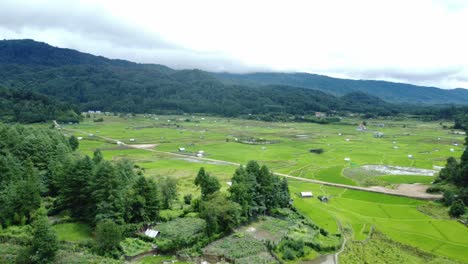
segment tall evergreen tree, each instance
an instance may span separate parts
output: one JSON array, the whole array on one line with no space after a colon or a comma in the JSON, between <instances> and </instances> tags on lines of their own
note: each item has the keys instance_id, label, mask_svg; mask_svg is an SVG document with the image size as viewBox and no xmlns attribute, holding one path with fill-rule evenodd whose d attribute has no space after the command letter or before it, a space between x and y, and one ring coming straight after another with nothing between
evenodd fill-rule
<instances>
[{"instance_id":1,"label":"tall evergreen tree","mask_svg":"<svg viewBox=\"0 0 468 264\"><path fill-rule=\"evenodd\" d=\"M202 166L199 171L196 178L195 179L195 185L201 187L201 193L202 199L205 199L210 195L218 191L221 187L220 183L216 177L212 176L208 173L206 173L204 168Z\"/></svg>"},{"instance_id":2,"label":"tall evergreen tree","mask_svg":"<svg viewBox=\"0 0 468 264\"><path fill-rule=\"evenodd\" d=\"M32 255L30 256L33 263L43 264L50 263L54 260L56 253L58 249L58 241L56 236L55 231L51 226L47 217L46 211L44 208L40 208L37 214L35 219L32 224L33 230L33 235L31 247L31 251Z\"/></svg>"},{"instance_id":3,"label":"tall evergreen tree","mask_svg":"<svg viewBox=\"0 0 468 264\"><path fill-rule=\"evenodd\" d=\"M169 176L165 176L165 177L160 178L159 184L160 188L161 198L162 208L165 209L169 209L177 198L177 180L174 178Z\"/></svg>"},{"instance_id":4,"label":"tall evergreen tree","mask_svg":"<svg viewBox=\"0 0 468 264\"><path fill-rule=\"evenodd\" d=\"M135 223L153 221L157 220L159 207L158 190L156 183L152 179L147 180L145 177L141 176L136 180L134 185L130 192L128 206L130 207L125 211L127 212L126 217L127 221Z\"/></svg>"},{"instance_id":5,"label":"tall evergreen tree","mask_svg":"<svg viewBox=\"0 0 468 264\"><path fill-rule=\"evenodd\" d=\"M100 149L96 149L93 153L93 159L92 159L95 164L97 164L101 162L104 158L103 159L103 155Z\"/></svg>"},{"instance_id":6,"label":"tall evergreen tree","mask_svg":"<svg viewBox=\"0 0 468 264\"><path fill-rule=\"evenodd\" d=\"M59 199L62 208L69 208L71 211L73 216L82 219L89 219L91 217L91 208L93 203L91 190L92 192L91 179L92 181L94 167L93 163L89 157L86 156L77 160L71 165L64 178L61 185Z\"/></svg>"},{"instance_id":7,"label":"tall evergreen tree","mask_svg":"<svg viewBox=\"0 0 468 264\"><path fill-rule=\"evenodd\" d=\"M123 213L124 209L123 196L123 190L125 186L123 185L122 181L120 181L115 169L111 163L107 161L102 161L97 165L95 174L91 184L93 201L96 205L95 216L95 221L98 222L105 219L111 219L117 223L123 223Z\"/></svg>"},{"instance_id":8,"label":"tall evergreen tree","mask_svg":"<svg viewBox=\"0 0 468 264\"><path fill-rule=\"evenodd\" d=\"M79 145L79 142L77 138L73 135L69 138L69 144L71 148L73 151L77 149L78 149Z\"/></svg>"}]
</instances>

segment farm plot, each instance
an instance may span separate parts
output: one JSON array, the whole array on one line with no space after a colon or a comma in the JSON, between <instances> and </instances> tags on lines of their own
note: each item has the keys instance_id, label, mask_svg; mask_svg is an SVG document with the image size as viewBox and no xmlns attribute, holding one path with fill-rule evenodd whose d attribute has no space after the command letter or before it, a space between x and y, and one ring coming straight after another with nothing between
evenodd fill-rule
<instances>
[{"instance_id":1,"label":"farm plot","mask_svg":"<svg viewBox=\"0 0 468 264\"><path fill-rule=\"evenodd\" d=\"M376 230L381 232L393 240L398 242L416 247L427 252L461 261L468 261L468 228L453 220L437 219L419 211L417 207L429 202L427 202L401 197L351 190L347 190L339 194L333 193L329 194L330 199L328 203L324 203L315 198L308 199L295 197L294 204L301 212L308 216L318 224L325 227L331 232L337 232L337 221L347 230L351 231L354 240L361 240L367 238L366 227L374 226ZM292 192L297 193L301 191L311 190L318 193L328 192L324 189L317 185L295 181L290 181L290 188ZM332 186L326 189L334 189Z\"/></svg>"},{"instance_id":2,"label":"farm plot","mask_svg":"<svg viewBox=\"0 0 468 264\"><path fill-rule=\"evenodd\" d=\"M152 155L149 151L132 149L102 140L98 140L97 136L112 138L127 144L150 146L154 149L160 151L187 155L185 162L170 161L177 170L182 169L181 164L197 163L190 157L202 150L204 157L244 164L250 160L256 160L275 171L301 177L354 185L387 185L403 183L429 183L432 179L402 175L380 174L373 178L374 182L365 182L360 171L350 176L348 171L370 164L385 166L396 166L432 170L434 166L443 166L446 158L453 154L449 150L462 151L463 136L449 133L436 123L425 123L412 120L402 121L385 120L386 126L378 129L385 133L384 138L374 138L373 133L356 131L359 120L347 119L340 124L324 125L301 123L268 123L259 121L196 116L192 117L168 116L161 116L156 120L139 116L126 119L117 117L105 116L103 122L95 123L87 119L82 123L75 125L65 125L65 129L72 128L83 132L66 131L84 138L80 141L80 149L88 154L99 147L107 158L124 157L141 161L155 162L155 157L145 158ZM254 138L263 139L276 143L263 145L240 144L235 141L236 138ZM311 153L309 149L324 149L322 154ZM368 129L374 129L372 122Z\"/></svg>"}]
</instances>

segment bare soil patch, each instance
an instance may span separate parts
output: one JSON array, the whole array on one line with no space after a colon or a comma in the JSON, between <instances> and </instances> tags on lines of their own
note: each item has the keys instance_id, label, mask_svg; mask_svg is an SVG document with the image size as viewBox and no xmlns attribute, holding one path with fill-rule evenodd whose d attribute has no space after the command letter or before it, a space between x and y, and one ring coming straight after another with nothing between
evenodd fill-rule
<instances>
[{"instance_id":1,"label":"bare soil patch","mask_svg":"<svg viewBox=\"0 0 468 264\"><path fill-rule=\"evenodd\" d=\"M142 149L152 149L159 145L157 144L131 144L131 145L129 144L128 146L133 148Z\"/></svg>"},{"instance_id":2,"label":"bare soil patch","mask_svg":"<svg viewBox=\"0 0 468 264\"><path fill-rule=\"evenodd\" d=\"M421 184L398 184L395 189L391 189L386 187L376 186L369 187L369 189L374 190L385 193L392 194L396 194L410 196L414 197L429 198L439 198L440 196L441 195L437 195L426 193L426 191L429 186Z\"/></svg>"}]
</instances>

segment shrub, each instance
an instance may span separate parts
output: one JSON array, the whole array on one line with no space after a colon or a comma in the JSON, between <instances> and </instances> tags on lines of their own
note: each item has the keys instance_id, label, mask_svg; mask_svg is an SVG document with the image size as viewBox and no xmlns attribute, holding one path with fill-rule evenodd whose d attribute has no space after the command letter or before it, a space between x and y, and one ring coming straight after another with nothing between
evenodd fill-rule
<instances>
[{"instance_id":1,"label":"shrub","mask_svg":"<svg viewBox=\"0 0 468 264\"><path fill-rule=\"evenodd\" d=\"M312 153L321 154L324 152L323 148L317 148L316 149L312 149L308 150Z\"/></svg>"},{"instance_id":2,"label":"shrub","mask_svg":"<svg viewBox=\"0 0 468 264\"><path fill-rule=\"evenodd\" d=\"M451 208L450 206L449 214L453 217L459 217L465 213L465 206L462 200L458 199L452 204Z\"/></svg>"},{"instance_id":3,"label":"shrub","mask_svg":"<svg viewBox=\"0 0 468 264\"><path fill-rule=\"evenodd\" d=\"M192 200L192 194L188 194L184 196L184 203L188 205L190 205Z\"/></svg>"}]
</instances>

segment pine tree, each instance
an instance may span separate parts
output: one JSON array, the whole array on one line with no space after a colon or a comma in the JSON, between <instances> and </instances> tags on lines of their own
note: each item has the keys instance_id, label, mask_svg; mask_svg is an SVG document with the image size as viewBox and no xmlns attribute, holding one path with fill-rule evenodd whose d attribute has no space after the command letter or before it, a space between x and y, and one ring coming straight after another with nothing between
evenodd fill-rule
<instances>
[{"instance_id":1,"label":"pine tree","mask_svg":"<svg viewBox=\"0 0 468 264\"><path fill-rule=\"evenodd\" d=\"M201 193L202 199L207 199L208 196L218 191L221 187L220 183L219 182L216 177L212 176L208 173L207 174L202 166L199 171L196 178L195 179L195 185L201 187Z\"/></svg>"},{"instance_id":2,"label":"pine tree","mask_svg":"<svg viewBox=\"0 0 468 264\"><path fill-rule=\"evenodd\" d=\"M92 159L95 164L98 164L99 163L104 159L102 153L100 149L96 149L93 153L93 159Z\"/></svg>"},{"instance_id":3,"label":"pine tree","mask_svg":"<svg viewBox=\"0 0 468 264\"><path fill-rule=\"evenodd\" d=\"M51 226L49 222L44 208L40 208L37 213L36 218L32 223L33 231L33 236L31 248L31 260L35 263L51 263L55 257L56 253L58 249L58 243L55 231Z\"/></svg>"},{"instance_id":4,"label":"pine tree","mask_svg":"<svg viewBox=\"0 0 468 264\"><path fill-rule=\"evenodd\" d=\"M128 221L133 223L153 221L158 217L159 203L158 194L158 190L156 184L153 180L147 180L145 177L141 176L136 181L130 193L129 203L129 207L127 211L127 217Z\"/></svg>"},{"instance_id":5,"label":"pine tree","mask_svg":"<svg viewBox=\"0 0 468 264\"><path fill-rule=\"evenodd\" d=\"M78 150L79 144L79 142L77 138L73 135L69 138L68 142L69 140L69 144L72 150L75 151L77 148Z\"/></svg>"},{"instance_id":6,"label":"pine tree","mask_svg":"<svg viewBox=\"0 0 468 264\"><path fill-rule=\"evenodd\" d=\"M91 195L91 186L90 186L93 174L94 165L89 156L82 157L84 158L79 159L72 164L67 172L63 181L61 184L59 200L61 204L62 208L67 208L71 210L73 216L82 219L89 218L91 213L91 209L93 202Z\"/></svg>"},{"instance_id":7,"label":"pine tree","mask_svg":"<svg viewBox=\"0 0 468 264\"><path fill-rule=\"evenodd\" d=\"M177 180L174 178L167 176L166 177L162 177L159 182L161 196L162 204L163 209L170 209L172 205L172 204L177 198Z\"/></svg>"},{"instance_id":8,"label":"pine tree","mask_svg":"<svg viewBox=\"0 0 468 264\"><path fill-rule=\"evenodd\" d=\"M11 193L12 197L10 198L12 205L14 211L16 215L14 222L20 224L24 224L25 221L31 220L33 212L37 210L40 206L41 202L40 189L40 185L37 174L30 160L27 160L24 165L25 166L23 179L16 182L12 187L13 188Z\"/></svg>"},{"instance_id":9,"label":"pine tree","mask_svg":"<svg viewBox=\"0 0 468 264\"><path fill-rule=\"evenodd\" d=\"M118 223L123 223L123 213L124 209L123 196L123 188L125 187L119 179L115 170L111 163L107 161L101 161L97 166L95 174L91 184L93 201L96 205L95 216L95 221L98 222L105 219L111 219Z\"/></svg>"},{"instance_id":10,"label":"pine tree","mask_svg":"<svg viewBox=\"0 0 468 264\"><path fill-rule=\"evenodd\" d=\"M464 144L466 148L465 149L461 157L461 160L460 165L463 167L467 165L468 165L468 135L465 139L465 143Z\"/></svg>"}]
</instances>

